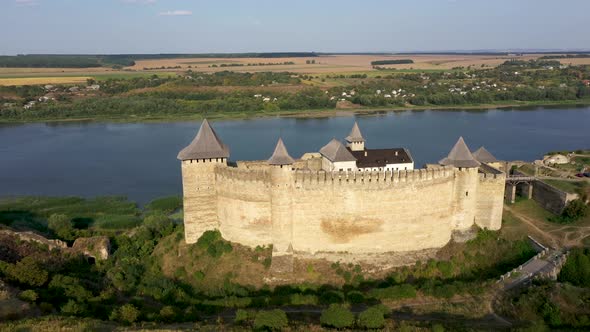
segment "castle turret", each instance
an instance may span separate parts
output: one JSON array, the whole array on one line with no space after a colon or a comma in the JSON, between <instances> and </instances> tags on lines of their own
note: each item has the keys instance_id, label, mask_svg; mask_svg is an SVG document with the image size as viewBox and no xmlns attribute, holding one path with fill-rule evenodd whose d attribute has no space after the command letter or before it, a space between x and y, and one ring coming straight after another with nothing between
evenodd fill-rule
<instances>
[{"instance_id":1,"label":"castle turret","mask_svg":"<svg viewBox=\"0 0 590 332\"><path fill-rule=\"evenodd\" d=\"M347 145L351 150L352 151L363 151L365 148L365 141L362 135L358 126L356 120L351 131L349 135L346 137Z\"/></svg>"},{"instance_id":2,"label":"castle turret","mask_svg":"<svg viewBox=\"0 0 590 332\"><path fill-rule=\"evenodd\" d=\"M183 183L185 238L186 243L195 243L205 231L219 228L217 213L217 198L215 178L215 167L226 167L229 156L229 149L219 138L206 119L202 123L198 133L190 144L179 152L178 158L182 163L182 179Z\"/></svg>"},{"instance_id":3,"label":"castle turret","mask_svg":"<svg viewBox=\"0 0 590 332\"><path fill-rule=\"evenodd\" d=\"M267 161L270 165L271 189L271 218L272 226L273 254L271 269L276 272L291 272L293 268L293 250L292 246L293 224L293 205L292 201L293 171L291 166L294 161L288 152L282 140L283 139L279 139L273 154Z\"/></svg>"},{"instance_id":4,"label":"castle turret","mask_svg":"<svg viewBox=\"0 0 590 332\"><path fill-rule=\"evenodd\" d=\"M453 191L454 221L453 228L457 230L465 230L470 228L475 222L477 196L478 176L478 168L480 164L473 156L462 137L460 137L452 149L447 157L439 161L440 164L447 166L452 166L456 167L455 174L455 178Z\"/></svg>"}]
</instances>

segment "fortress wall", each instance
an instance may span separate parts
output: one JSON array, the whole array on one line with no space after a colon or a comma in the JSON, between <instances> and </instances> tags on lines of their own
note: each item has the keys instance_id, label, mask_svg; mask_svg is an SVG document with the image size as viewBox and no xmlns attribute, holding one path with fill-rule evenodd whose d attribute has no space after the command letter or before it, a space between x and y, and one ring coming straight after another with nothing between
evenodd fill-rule
<instances>
[{"instance_id":1,"label":"fortress wall","mask_svg":"<svg viewBox=\"0 0 590 332\"><path fill-rule=\"evenodd\" d=\"M419 250L444 246L451 239L452 203L454 176L452 168L441 168L434 169L391 172L372 172L336 173L296 171L293 193L293 247L295 251L315 252L324 251L359 253Z\"/></svg>"},{"instance_id":2,"label":"fortress wall","mask_svg":"<svg viewBox=\"0 0 590 332\"><path fill-rule=\"evenodd\" d=\"M475 221L477 225L483 228L487 228L493 230L497 230L501 228L503 207L503 201L505 186L505 174L480 173L479 178L477 192L476 212Z\"/></svg>"},{"instance_id":3,"label":"fortress wall","mask_svg":"<svg viewBox=\"0 0 590 332\"><path fill-rule=\"evenodd\" d=\"M215 174L217 185L217 213L219 217L219 229L225 239L254 247L258 245L266 245L272 243L271 234L271 220L270 211L271 207L269 174L267 170L227 167L220 167L215 169Z\"/></svg>"}]
</instances>

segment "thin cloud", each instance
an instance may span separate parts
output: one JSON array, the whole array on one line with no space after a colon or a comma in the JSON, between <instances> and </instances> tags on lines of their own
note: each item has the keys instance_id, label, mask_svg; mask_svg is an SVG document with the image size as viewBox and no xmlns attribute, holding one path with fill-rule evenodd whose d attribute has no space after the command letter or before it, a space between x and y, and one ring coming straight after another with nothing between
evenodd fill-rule
<instances>
[{"instance_id":1,"label":"thin cloud","mask_svg":"<svg viewBox=\"0 0 590 332\"><path fill-rule=\"evenodd\" d=\"M39 5L39 2L36 0L15 0L15 3L19 6L35 6Z\"/></svg>"},{"instance_id":2,"label":"thin cloud","mask_svg":"<svg viewBox=\"0 0 590 332\"><path fill-rule=\"evenodd\" d=\"M193 14L192 11L188 10L172 10L174 11L169 11L161 12L157 15L161 16L189 16Z\"/></svg>"},{"instance_id":3,"label":"thin cloud","mask_svg":"<svg viewBox=\"0 0 590 332\"><path fill-rule=\"evenodd\" d=\"M142 5L153 4L157 2L157 0L121 0L122 2L130 4L140 4Z\"/></svg>"}]
</instances>

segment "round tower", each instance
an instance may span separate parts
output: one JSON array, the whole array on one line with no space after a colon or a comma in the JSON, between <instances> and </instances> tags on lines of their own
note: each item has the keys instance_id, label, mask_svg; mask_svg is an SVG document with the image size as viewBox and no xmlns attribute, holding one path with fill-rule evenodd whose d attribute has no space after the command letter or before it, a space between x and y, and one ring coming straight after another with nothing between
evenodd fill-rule
<instances>
[{"instance_id":1,"label":"round tower","mask_svg":"<svg viewBox=\"0 0 590 332\"><path fill-rule=\"evenodd\" d=\"M189 145L179 152L178 157L181 161L183 190L183 202L185 237L186 243L195 243L205 231L219 228L217 209L217 198L215 172L215 167L226 167L229 156L229 149L219 138L206 119L202 123L198 133L194 139Z\"/></svg>"},{"instance_id":2,"label":"round tower","mask_svg":"<svg viewBox=\"0 0 590 332\"><path fill-rule=\"evenodd\" d=\"M452 230L468 230L475 222L477 198L478 174L478 170L480 163L474 158L461 136L452 149L447 157L438 162L444 166L455 166L455 176L452 201L454 214Z\"/></svg>"},{"instance_id":3,"label":"round tower","mask_svg":"<svg viewBox=\"0 0 590 332\"><path fill-rule=\"evenodd\" d=\"M292 246L293 226L293 212L292 199L293 175L292 164L295 162L289 154L281 138L279 139L273 154L268 160L270 167L270 173L271 187L270 191L271 203L271 213L272 233L273 247L271 269L275 272L292 272L293 266L293 250Z\"/></svg>"}]
</instances>

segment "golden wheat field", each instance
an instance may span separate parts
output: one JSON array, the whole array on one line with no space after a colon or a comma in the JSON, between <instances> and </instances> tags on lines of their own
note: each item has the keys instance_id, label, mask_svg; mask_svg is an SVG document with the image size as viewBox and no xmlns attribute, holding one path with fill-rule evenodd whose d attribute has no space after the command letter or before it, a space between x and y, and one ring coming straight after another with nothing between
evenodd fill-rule
<instances>
[{"instance_id":1,"label":"golden wheat field","mask_svg":"<svg viewBox=\"0 0 590 332\"><path fill-rule=\"evenodd\" d=\"M84 83L91 77L87 76L75 76L71 77L34 77L12 78L0 78L0 86L11 86L32 85L55 84L73 84Z\"/></svg>"},{"instance_id":2,"label":"golden wheat field","mask_svg":"<svg viewBox=\"0 0 590 332\"><path fill-rule=\"evenodd\" d=\"M408 54L406 55L326 55L315 57L253 58L178 58L147 60L137 60L135 65L121 70L101 67L97 68L0 68L0 85L53 84L75 84L83 82L88 78L127 77L151 75L152 73L173 75L190 69L201 72L214 72L226 70L240 72L286 71L305 74L338 74L375 71L370 62L380 60L390 60L411 59L415 62L411 64L385 65L380 67L392 69L409 70L446 70L458 67L494 67L515 57L511 56L489 55L440 55ZM559 60L564 64L581 65L590 65L590 58L568 58ZM528 60L538 58L542 55L528 55L518 56L518 60ZM242 66L228 66L232 64L239 64ZM285 66L284 62L293 62ZM308 63L315 60L314 64Z\"/></svg>"}]
</instances>

